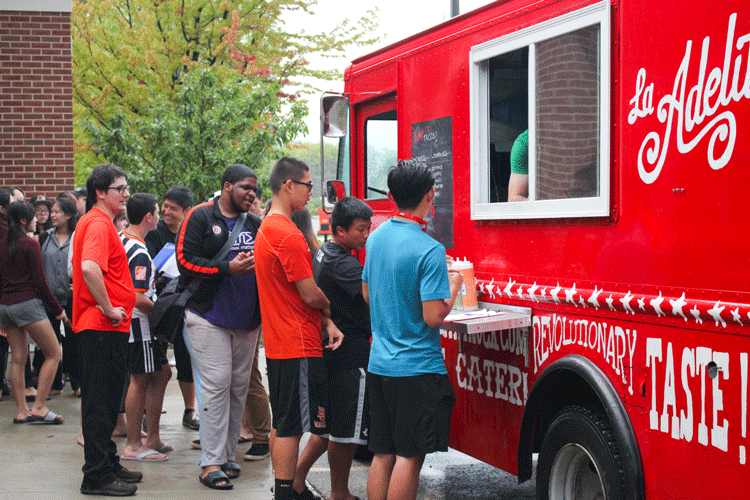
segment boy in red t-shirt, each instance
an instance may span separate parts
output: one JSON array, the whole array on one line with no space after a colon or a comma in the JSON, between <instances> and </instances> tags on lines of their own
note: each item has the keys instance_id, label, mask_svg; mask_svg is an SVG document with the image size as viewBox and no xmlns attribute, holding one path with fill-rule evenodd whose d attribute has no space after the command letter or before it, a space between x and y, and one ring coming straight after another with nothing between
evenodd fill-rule
<instances>
[{"instance_id":1,"label":"boy in red t-shirt","mask_svg":"<svg viewBox=\"0 0 750 500\"><path fill-rule=\"evenodd\" d=\"M113 165L103 164L93 169L87 181L87 205L92 208L78 222L73 242L72 274L73 292L73 329L80 334L82 367L81 394L81 414L85 455L84 476L80 493L115 496L133 495L137 488L133 483L141 481L142 473L128 471L120 465L115 443L111 439L120 407L120 398L127 375L127 350L131 319L135 301L135 293L125 250L112 221L113 217L124 210L129 191L125 171Z\"/></svg>"},{"instance_id":2,"label":"boy in red t-shirt","mask_svg":"<svg viewBox=\"0 0 750 500\"><path fill-rule=\"evenodd\" d=\"M328 348L335 349L340 345L343 335L330 320L330 303L313 279L311 255L304 237L291 220L292 211L303 209L309 200L313 186L308 165L298 159L285 157L277 161L271 169L269 180L273 194L272 209L264 219L258 232L255 248L256 272L263 323L271 405L273 414L272 433L274 440L272 459L276 479L274 494L276 500L289 500L293 498L311 499L314 495L304 486L304 477L295 478L300 438L305 431L319 435L327 434L326 417L327 400L326 391L326 373L322 353L321 322L329 337Z\"/></svg>"}]
</instances>

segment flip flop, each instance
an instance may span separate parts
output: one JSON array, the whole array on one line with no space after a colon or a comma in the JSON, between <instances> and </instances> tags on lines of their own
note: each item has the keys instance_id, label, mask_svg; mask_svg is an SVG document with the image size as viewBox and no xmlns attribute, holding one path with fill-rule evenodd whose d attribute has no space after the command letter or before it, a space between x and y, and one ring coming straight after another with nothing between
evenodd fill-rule
<instances>
[{"instance_id":1,"label":"flip flop","mask_svg":"<svg viewBox=\"0 0 750 500\"><path fill-rule=\"evenodd\" d=\"M160 458L147 458L157 455L164 455L154 449L150 449L141 453L134 457L129 457L124 455L124 454L119 457L123 460L139 461L146 462L160 462L168 460L168 457L165 455Z\"/></svg>"},{"instance_id":2,"label":"flip flop","mask_svg":"<svg viewBox=\"0 0 750 500\"><path fill-rule=\"evenodd\" d=\"M227 462L221 465L221 470L226 474L229 479L235 479L239 477L241 472L241 468L237 463L231 462Z\"/></svg>"},{"instance_id":3,"label":"flip flop","mask_svg":"<svg viewBox=\"0 0 750 500\"><path fill-rule=\"evenodd\" d=\"M25 421L31 425L59 425L64 423L64 418L52 411L48 411L45 416L30 415Z\"/></svg>"},{"instance_id":4,"label":"flip flop","mask_svg":"<svg viewBox=\"0 0 750 500\"><path fill-rule=\"evenodd\" d=\"M238 440L238 444L241 444L248 443L252 442L252 438L248 439L241 436L240 436Z\"/></svg>"},{"instance_id":5,"label":"flip flop","mask_svg":"<svg viewBox=\"0 0 750 500\"><path fill-rule=\"evenodd\" d=\"M164 454L173 451L174 447L169 444L164 442L162 446L161 447L156 449L157 453Z\"/></svg>"},{"instance_id":6,"label":"flip flop","mask_svg":"<svg viewBox=\"0 0 750 500\"><path fill-rule=\"evenodd\" d=\"M227 490L233 488L233 485L230 481L228 477L222 470L218 470L207 473L205 477L200 472L199 477L199 481L206 486L213 489L223 490ZM217 484L221 480L226 481L226 484Z\"/></svg>"},{"instance_id":7,"label":"flip flop","mask_svg":"<svg viewBox=\"0 0 750 500\"><path fill-rule=\"evenodd\" d=\"M22 419L14 418L13 421L14 424L22 424L29 423L31 420L31 416L28 416Z\"/></svg>"}]
</instances>

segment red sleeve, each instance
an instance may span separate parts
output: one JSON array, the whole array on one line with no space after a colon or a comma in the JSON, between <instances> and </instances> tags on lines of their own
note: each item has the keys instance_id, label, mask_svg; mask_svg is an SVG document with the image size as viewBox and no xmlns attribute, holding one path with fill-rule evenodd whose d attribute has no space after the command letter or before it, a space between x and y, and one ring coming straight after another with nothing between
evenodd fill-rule
<instances>
[{"instance_id":1,"label":"red sleeve","mask_svg":"<svg viewBox=\"0 0 750 500\"><path fill-rule=\"evenodd\" d=\"M26 245L32 281L42 301L48 305L52 309L55 316L59 315L63 312L63 308L59 304L50 289L45 276L43 263L39 244L35 239L28 238Z\"/></svg>"},{"instance_id":2,"label":"red sleeve","mask_svg":"<svg viewBox=\"0 0 750 500\"><path fill-rule=\"evenodd\" d=\"M95 262L100 268L103 274L108 271L109 257L109 242L108 231L115 228L108 227L111 225L107 220L90 220L90 222L87 228L87 235L100 235L96 237L89 237L84 240L82 248L81 262L88 260Z\"/></svg>"},{"instance_id":3,"label":"red sleeve","mask_svg":"<svg viewBox=\"0 0 750 500\"><path fill-rule=\"evenodd\" d=\"M312 262L309 248L301 232L295 231L286 236L279 246L278 257L289 282L295 282L313 276L312 267Z\"/></svg>"}]
</instances>

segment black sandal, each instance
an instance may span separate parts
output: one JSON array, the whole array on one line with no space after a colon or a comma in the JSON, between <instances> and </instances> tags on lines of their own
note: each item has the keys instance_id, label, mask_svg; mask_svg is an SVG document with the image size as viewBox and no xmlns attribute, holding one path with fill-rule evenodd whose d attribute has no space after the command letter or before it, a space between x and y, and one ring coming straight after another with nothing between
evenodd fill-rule
<instances>
[{"instance_id":1,"label":"black sandal","mask_svg":"<svg viewBox=\"0 0 750 500\"><path fill-rule=\"evenodd\" d=\"M241 469L239 465L233 462L227 462L221 466L221 470L226 474L229 479L237 479L240 475Z\"/></svg>"},{"instance_id":2,"label":"black sandal","mask_svg":"<svg viewBox=\"0 0 750 500\"><path fill-rule=\"evenodd\" d=\"M221 470L218 470L207 473L204 477L201 471L199 475L199 479L201 483L210 488L215 489L222 490L226 490L230 489L234 486L230 481L228 476ZM225 484L216 484L221 481L225 481Z\"/></svg>"}]
</instances>

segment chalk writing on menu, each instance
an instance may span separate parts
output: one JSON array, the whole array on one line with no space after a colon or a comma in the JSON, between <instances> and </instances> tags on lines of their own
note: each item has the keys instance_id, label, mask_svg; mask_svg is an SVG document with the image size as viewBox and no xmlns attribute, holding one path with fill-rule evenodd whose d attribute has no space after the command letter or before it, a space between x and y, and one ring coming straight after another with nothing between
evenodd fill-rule
<instances>
[{"instance_id":1,"label":"chalk writing on menu","mask_svg":"<svg viewBox=\"0 0 750 500\"><path fill-rule=\"evenodd\" d=\"M428 223L427 233L439 241L448 249L453 249L453 204L452 181L452 118L450 116L418 123L412 125L412 157L426 164L432 171L435 178L435 195L432 214L426 219Z\"/></svg>"}]
</instances>

